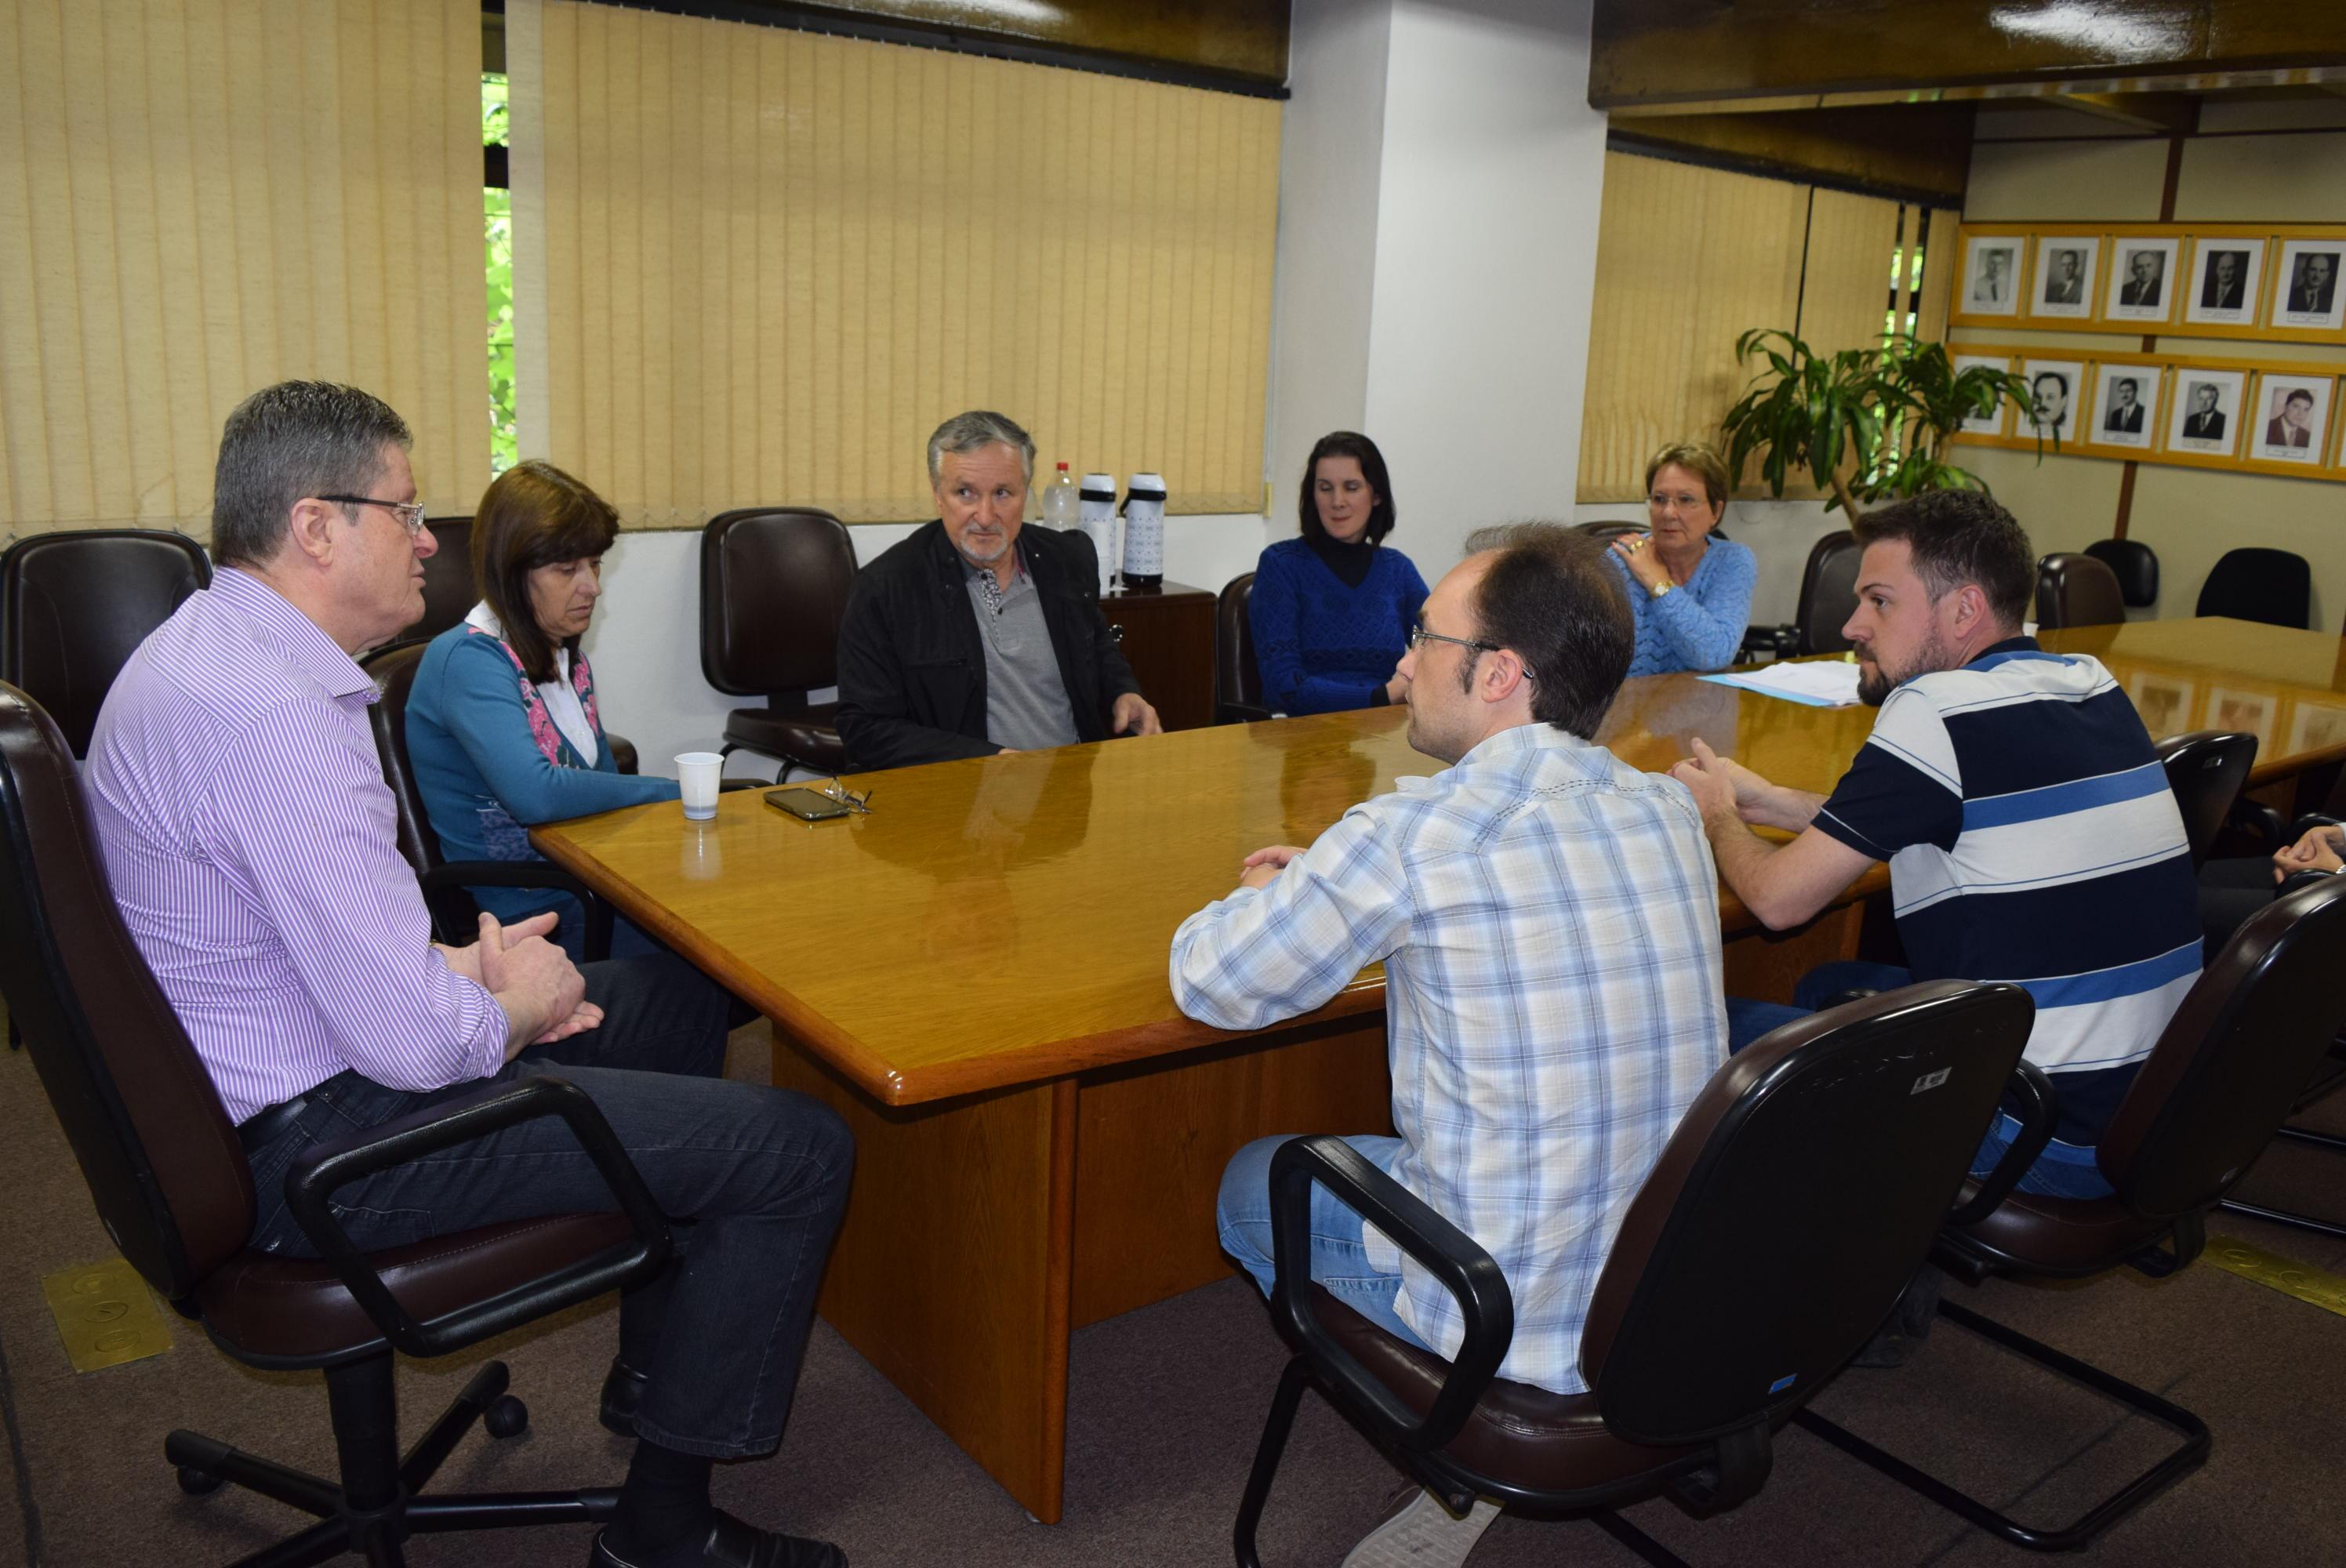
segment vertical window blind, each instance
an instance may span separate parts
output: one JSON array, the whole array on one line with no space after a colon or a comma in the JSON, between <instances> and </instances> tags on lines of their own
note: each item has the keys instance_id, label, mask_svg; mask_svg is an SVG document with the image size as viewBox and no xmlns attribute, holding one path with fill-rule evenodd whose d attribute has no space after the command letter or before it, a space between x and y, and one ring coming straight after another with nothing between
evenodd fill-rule
<instances>
[{"instance_id":1,"label":"vertical window blind","mask_svg":"<svg viewBox=\"0 0 2346 1568\"><path fill-rule=\"evenodd\" d=\"M14 0L0 11L0 526L11 534L99 525L180 526L206 535L219 431L229 410L258 387L297 375L353 382L384 397L415 429L414 467L430 509L470 513L489 477L480 131L481 24L474 0Z\"/></svg>"},{"instance_id":2,"label":"vertical window blind","mask_svg":"<svg viewBox=\"0 0 2346 1568\"><path fill-rule=\"evenodd\" d=\"M1912 310L1919 336L1943 338L1956 213L1933 212L1929 234L1940 254L1918 294L1911 260L1922 226L1922 211L1888 200L1625 153L1606 154L1577 498L1582 504L1640 499L1645 462L1662 446L1688 439L1720 446L1719 420L1749 383L1753 367L1735 360L1735 340L1749 328L1792 329L1820 354L1880 343L1892 310L1893 261L1900 262L1896 310L1901 324ZM1812 484L1788 484L1787 497L1815 498Z\"/></svg>"},{"instance_id":3,"label":"vertical window blind","mask_svg":"<svg viewBox=\"0 0 2346 1568\"><path fill-rule=\"evenodd\" d=\"M932 516L923 443L940 420L968 406L996 407L1035 433L1040 466L1164 473L1175 511L1259 509L1280 125L1276 102L937 51L560 0L508 0L516 293L516 408L521 450L575 470L615 504L629 526L692 526L727 507L779 503L821 505L853 523Z\"/></svg>"}]
</instances>

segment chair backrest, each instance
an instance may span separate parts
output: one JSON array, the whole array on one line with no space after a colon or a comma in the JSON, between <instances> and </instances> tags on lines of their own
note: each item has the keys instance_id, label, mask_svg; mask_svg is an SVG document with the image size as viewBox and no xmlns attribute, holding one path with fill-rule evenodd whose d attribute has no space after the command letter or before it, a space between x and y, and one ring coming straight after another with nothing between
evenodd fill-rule
<instances>
[{"instance_id":1,"label":"chair backrest","mask_svg":"<svg viewBox=\"0 0 2346 1568\"><path fill-rule=\"evenodd\" d=\"M763 508L728 512L712 518L704 527L701 552L700 655L704 677L716 689L736 695L799 693L836 684L836 644L857 565L849 531L834 514L812 508Z\"/></svg>"},{"instance_id":2,"label":"chair backrest","mask_svg":"<svg viewBox=\"0 0 2346 1568\"><path fill-rule=\"evenodd\" d=\"M2157 556L2147 545L2130 539L2100 540L2086 546L2085 553L2108 566L2118 580L2124 602L2128 607L2150 607L2158 597L2159 576Z\"/></svg>"},{"instance_id":3,"label":"chair backrest","mask_svg":"<svg viewBox=\"0 0 2346 1568\"><path fill-rule=\"evenodd\" d=\"M399 850L419 875L441 863L443 857L414 780L405 742L406 707L419 665L428 646L406 642L369 654L360 662L381 695L367 711L383 775L394 799Z\"/></svg>"},{"instance_id":4,"label":"chair backrest","mask_svg":"<svg viewBox=\"0 0 2346 1568\"><path fill-rule=\"evenodd\" d=\"M166 531L124 529L42 534L21 539L0 557L0 680L15 685L42 705L63 733L74 757L85 757L103 700L117 675L138 645L190 594L210 583L211 566L201 547L184 535Z\"/></svg>"},{"instance_id":5,"label":"chair backrest","mask_svg":"<svg viewBox=\"0 0 2346 1568\"><path fill-rule=\"evenodd\" d=\"M2044 628L2122 624L2126 621L2126 601L2116 575L2106 565L2086 554L2056 553L2045 556L2039 564L2035 594L2035 620Z\"/></svg>"},{"instance_id":6,"label":"chair backrest","mask_svg":"<svg viewBox=\"0 0 2346 1568\"><path fill-rule=\"evenodd\" d=\"M426 641L461 622L480 598L470 558L470 539L474 520L470 515L427 519L426 524L439 545L434 555L423 561L423 617L400 634L403 641Z\"/></svg>"},{"instance_id":7,"label":"chair backrest","mask_svg":"<svg viewBox=\"0 0 2346 1568\"><path fill-rule=\"evenodd\" d=\"M1596 1283L1579 1357L1607 1427L1633 1441L1671 1446L1721 1435L1804 1397L1868 1341L1930 1249L2025 1045L2035 1006L2017 987L1938 982L1866 997L1787 1024L1731 1057L1696 1097L1632 1205Z\"/></svg>"},{"instance_id":8,"label":"chair backrest","mask_svg":"<svg viewBox=\"0 0 2346 1568\"><path fill-rule=\"evenodd\" d=\"M0 683L0 987L111 1237L148 1284L171 1300L184 1299L219 1264L243 1249L256 1218L251 1173L209 1078L118 915L74 760L57 727L34 700L14 687Z\"/></svg>"},{"instance_id":9,"label":"chair backrest","mask_svg":"<svg viewBox=\"0 0 2346 1568\"><path fill-rule=\"evenodd\" d=\"M2245 785L2257 755L2258 742L2252 734L2198 730L2157 741L2154 749L2163 767L2183 818L2194 870L2201 866Z\"/></svg>"},{"instance_id":10,"label":"chair backrest","mask_svg":"<svg viewBox=\"0 0 2346 1568\"><path fill-rule=\"evenodd\" d=\"M2304 629L2310 625L2310 570L2305 558L2291 552L2260 547L2242 547L2227 551L2211 569L2198 596L2195 615L2229 616Z\"/></svg>"},{"instance_id":11,"label":"chair backrest","mask_svg":"<svg viewBox=\"0 0 2346 1568\"><path fill-rule=\"evenodd\" d=\"M1582 523L1575 525L1576 530L1602 541L1623 535L1646 532L1648 524L1642 522L1606 520Z\"/></svg>"},{"instance_id":12,"label":"chair backrest","mask_svg":"<svg viewBox=\"0 0 2346 1568\"><path fill-rule=\"evenodd\" d=\"M1855 607L1855 586L1862 549L1852 532L1845 529L1826 535L1813 545L1804 569L1796 617L1800 653L1815 654L1846 651L1852 646L1841 633Z\"/></svg>"},{"instance_id":13,"label":"chair backrest","mask_svg":"<svg viewBox=\"0 0 2346 1568\"><path fill-rule=\"evenodd\" d=\"M2107 1126L2096 1154L2101 1170L2127 1207L2151 1218L2168 1218L2211 1206L2247 1170L2303 1094L2346 1015L2346 875L2326 878L2279 898L2243 924L2184 998Z\"/></svg>"},{"instance_id":14,"label":"chair backrest","mask_svg":"<svg viewBox=\"0 0 2346 1568\"><path fill-rule=\"evenodd\" d=\"M1216 684L1216 702L1261 706L1262 689L1259 667L1256 661L1250 617L1250 596L1256 575L1250 571L1232 578L1220 591L1217 599L1215 626Z\"/></svg>"}]
</instances>

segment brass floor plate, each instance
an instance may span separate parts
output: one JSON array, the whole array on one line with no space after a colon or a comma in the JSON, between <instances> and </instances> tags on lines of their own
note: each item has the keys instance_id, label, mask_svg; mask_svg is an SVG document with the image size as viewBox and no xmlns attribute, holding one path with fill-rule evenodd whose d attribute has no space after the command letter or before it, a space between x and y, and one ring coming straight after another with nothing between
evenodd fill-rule
<instances>
[{"instance_id":1,"label":"brass floor plate","mask_svg":"<svg viewBox=\"0 0 2346 1568\"><path fill-rule=\"evenodd\" d=\"M2341 1316L2346 1316L2346 1278L2227 1237L2208 1236L2199 1260Z\"/></svg>"},{"instance_id":2,"label":"brass floor plate","mask_svg":"<svg viewBox=\"0 0 2346 1568\"><path fill-rule=\"evenodd\" d=\"M45 1277L40 1283L75 1371L85 1373L158 1355L170 1349L172 1340L147 1285L125 1259L115 1257L101 1263L66 1269Z\"/></svg>"}]
</instances>

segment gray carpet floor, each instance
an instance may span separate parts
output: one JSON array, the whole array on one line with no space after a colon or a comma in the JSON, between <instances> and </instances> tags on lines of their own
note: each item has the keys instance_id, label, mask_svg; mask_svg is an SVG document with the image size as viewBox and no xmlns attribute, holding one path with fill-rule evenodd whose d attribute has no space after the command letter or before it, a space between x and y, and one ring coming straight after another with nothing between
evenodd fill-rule
<instances>
[{"instance_id":1,"label":"gray carpet floor","mask_svg":"<svg viewBox=\"0 0 2346 1568\"><path fill-rule=\"evenodd\" d=\"M787 1442L774 1459L720 1469L719 1502L749 1518L838 1540L858 1565L1227 1564L1232 1517L1284 1351L1252 1289L1233 1278L1078 1332L1073 1344L1066 1521L1039 1526L826 1326L817 1324ZM0 1466L0 1563L225 1563L293 1529L292 1512L238 1491L185 1498L160 1457L163 1433L183 1425L287 1462L332 1470L323 1392L316 1375L257 1373L232 1362L166 1308L174 1346L162 1356L86 1375L72 1371L38 1288L43 1275L113 1253L26 1056L0 1056L0 1389L9 1462ZM2158 1283L2125 1274L2062 1288L1996 1283L1953 1297L2183 1403L2211 1423L2216 1440L2208 1465L2101 1539L2082 1561L2127 1565L2346 1563L2339 1475L2346 1443L2346 1319L2203 1264ZM1943 1323L1906 1369L1845 1373L1817 1400L1819 1410L2034 1522L2064 1518L2161 1452L2161 1431ZM1779 1439L1770 1484L1741 1510L1700 1522L1658 1500L1627 1516L1696 1564L1991 1564L2021 1556L1798 1431ZM441 1472L442 1486L501 1490L617 1482L627 1449L595 1423L592 1403L617 1333L607 1301L439 1363L402 1366L401 1394L411 1436L484 1359L505 1359L534 1416L526 1435L499 1443L474 1435ZM1308 1396L1261 1535L1267 1564L1332 1568L1392 1492L1396 1472L1316 1396ZM1474 1556L1474 1568L1637 1561L1590 1523L1501 1518ZM523 1568L585 1561L589 1532L580 1527L412 1541L412 1563ZM2278 1149L2249 1187L2293 1206L2346 1217L2346 1167L2309 1151ZM2346 1271L2346 1246L2223 1216L2217 1229L2318 1268ZM731 1072L756 1079L767 1070L763 1025L736 1035Z\"/></svg>"}]
</instances>

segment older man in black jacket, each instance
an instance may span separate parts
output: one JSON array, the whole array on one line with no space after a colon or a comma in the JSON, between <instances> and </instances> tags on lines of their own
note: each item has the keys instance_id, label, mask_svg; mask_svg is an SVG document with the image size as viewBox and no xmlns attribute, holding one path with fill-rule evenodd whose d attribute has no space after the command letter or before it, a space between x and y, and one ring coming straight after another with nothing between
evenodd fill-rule
<instances>
[{"instance_id":1,"label":"older man in black jacket","mask_svg":"<svg viewBox=\"0 0 2346 1568\"><path fill-rule=\"evenodd\" d=\"M842 622L838 648L839 728L852 767L865 770L1073 744L1120 733L1156 734L1163 728L1117 647L1097 604L1097 556L1084 535L1023 525L1035 447L1026 432L1002 414L974 410L948 420L929 438L928 464L940 516L882 554L859 575Z\"/></svg>"}]
</instances>

